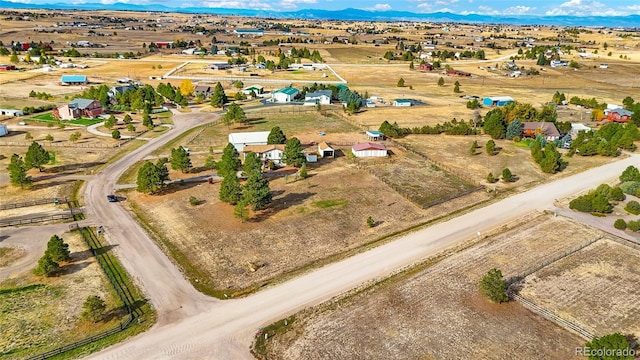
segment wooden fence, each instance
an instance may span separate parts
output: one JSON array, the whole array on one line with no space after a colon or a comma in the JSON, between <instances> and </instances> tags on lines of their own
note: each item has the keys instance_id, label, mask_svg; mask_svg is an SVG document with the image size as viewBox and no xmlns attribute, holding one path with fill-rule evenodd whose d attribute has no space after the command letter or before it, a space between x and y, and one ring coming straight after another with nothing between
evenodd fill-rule
<instances>
[{"instance_id":1,"label":"wooden fence","mask_svg":"<svg viewBox=\"0 0 640 360\"><path fill-rule=\"evenodd\" d=\"M0 210L12 209L26 207L39 205L46 204L52 204L67 203L67 199L66 197L60 198L42 199L23 202L18 203L14 203L4 204L0 205Z\"/></svg>"},{"instance_id":2,"label":"wooden fence","mask_svg":"<svg viewBox=\"0 0 640 360\"><path fill-rule=\"evenodd\" d=\"M23 219L5 220L0 220L0 227L14 226L19 225L42 222L53 220L67 219L74 218L75 215L71 213L66 213L62 214L57 214Z\"/></svg>"}]
</instances>

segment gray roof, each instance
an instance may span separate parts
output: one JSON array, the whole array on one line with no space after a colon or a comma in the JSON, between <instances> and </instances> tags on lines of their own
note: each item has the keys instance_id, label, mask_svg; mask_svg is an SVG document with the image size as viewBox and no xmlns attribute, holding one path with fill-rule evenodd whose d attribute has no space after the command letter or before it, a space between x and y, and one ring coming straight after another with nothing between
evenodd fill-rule
<instances>
[{"instance_id":1,"label":"gray roof","mask_svg":"<svg viewBox=\"0 0 640 360\"><path fill-rule=\"evenodd\" d=\"M332 91L330 90L318 90L318 91L306 93L305 97L308 98L316 98L324 95L330 98L331 98L332 94Z\"/></svg>"},{"instance_id":2,"label":"gray roof","mask_svg":"<svg viewBox=\"0 0 640 360\"><path fill-rule=\"evenodd\" d=\"M77 98L73 100L69 105L80 109L84 109L88 107L88 106L96 100L92 99L87 99L81 98Z\"/></svg>"},{"instance_id":3,"label":"gray roof","mask_svg":"<svg viewBox=\"0 0 640 360\"><path fill-rule=\"evenodd\" d=\"M560 134L554 123L548 122L522 122L523 126L523 130L532 130L541 129L543 133L547 136L560 137Z\"/></svg>"}]
</instances>

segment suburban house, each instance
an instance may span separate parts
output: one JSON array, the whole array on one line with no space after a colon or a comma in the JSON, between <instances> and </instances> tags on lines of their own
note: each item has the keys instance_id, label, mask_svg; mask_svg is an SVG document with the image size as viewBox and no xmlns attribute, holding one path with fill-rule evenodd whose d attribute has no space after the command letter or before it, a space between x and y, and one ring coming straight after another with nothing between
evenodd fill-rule
<instances>
[{"instance_id":1,"label":"suburban house","mask_svg":"<svg viewBox=\"0 0 640 360\"><path fill-rule=\"evenodd\" d=\"M248 95L250 95L252 91L253 92L257 95L263 94L264 90L263 86L257 85L250 85L252 86L245 87L242 91L243 94Z\"/></svg>"},{"instance_id":2,"label":"suburban house","mask_svg":"<svg viewBox=\"0 0 640 360\"><path fill-rule=\"evenodd\" d=\"M5 116L15 117L18 116L23 116L24 114L23 110L11 109L0 109L0 115Z\"/></svg>"},{"instance_id":3,"label":"suburban house","mask_svg":"<svg viewBox=\"0 0 640 360\"><path fill-rule=\"evenodd\" d=\"M560 139L561 135L553 122L523 122L523 136L526 137L535 138L538 134L542 134L547 141L554 141Z\"/></svg>"},{"instance_id":4,"label":"suburban house","mask_svg":"<svg viewBox=\"0 0 640 360\"><path fill-rule=\"evenodd\" d=\"M61 81L60 81L62 85L84 85L88 83L88 80L86 75L64 75L62 76L61 77Z\"/></svg>"},{"instance_id":5,"label":"suburban house","mask_svg":"<svg viewBox=\"0 0 640 360\"><path fill-rule=\"evenodd\" d=\"M214 89L215 88L210 85L209 85L203 84L205 85L197 85L194 90L194 93L197 95L201 95L205 97L209 97L213 92Z\"/></svg>"},{"instance_id":6,"label":"suburban house","mask_svg":"<svg viewBox=\"0 0 640 360\"><path fill-rule=\"evenodd\" d=\"M381 132L376 130L367 130L365 133L367 137L368 140L373 141L384 140L385 135Z\"/></svg>"},{"instance_id":7,"label":"suburban house","mask_svg":"<svg viewBox=\"0 0 640 360\"><path fill-rule=\"evenodd\" d=\"M616 108L614 109L608 109L604 111L605 119L609 121L616 122L620 122L625 123L629 121L633 115L633 112L630 111L622 108Z\"/></svg>"},{"instance_id":8,"label":"suburban house","mask_svg":"<svg viewBox=\"0 0 640 360\"><path fill-rule=\"evenodd\" d=\"M329 146L326 142L320 142L318 145L318 153L321 158L328 157L335 158L335 150Z\"/></svg>"},{"instance_id":9,"label":"suburban house","mask_svg":"<svg viewBox=\"0 0 640 360\"><path fill-rule=\"evenodd\" d=\"M16 70L16 69L15 65L5 64L0 64L0 71L5 71Z\"/></svg>"},{"instance_id":10,"label":"suburban house","mask_svg":"<svg viewBox=\"0 0 640 360\"><path fill-rule=\"evenodd\" d=\"M515 101L512 97L508 96L492 96L490 97L485 97L482 102L483 106L491 107L492 106L504 106L512 103Z\"/></svg>"},{"instance_id":11,"label":"suburban house","mask_svg":"<svg viewBox=\"0 0 640 360\"><path fill-rule=\"evenodd\" d=\"M55 108L52 113L57 119L66 120L78 119L84 116L93 118L103 113L102 107L99 101L92 99L77 98L69 103Z\"/></svg>"},{"instance_id":12,"label":"suburban house","mask_svg":"<svg viewBox=\"0 0 640 360\"><path fill-rule=\"evenodd\" d=\"M215 70L222 70L232 68L230 67L232 66L227 63L213 63L208 66L208 69Z\"/></svg>"},{"instance_id":13,"label":"suburban house","mask_svg":"<svg viewBox=\"0 0 640 360\"><path fill-rule=\"evenodd\" d=\"M285 144L270 144L268 145L248 145L244 147L242 151L243 155L243 160L246 159L247 154L251 152L256 153L261 160L265 163L272 161L276 165L283 165L282 161L284 150Z\"/></svg>"},{"instance_id":14,"label":"suburban house","mask_svg":"<svg viewBox=\"0 0 640 360\"><path fill-rule=\"evenodd\" d=\"M268 138L270 131L263 131L259 132L253 132L231 133L228 136L228 142L232 144L240 154L242 152L245 146L258 145L267 145Z\"/></svg>"},{"instance_id":15,"label":"suburban house","mask_svg":"<svg viewBox=\"0 0 640 360\"><path fill-rule=\"evenodd\" d=\"M352 152L355 157L387 157L387 150L385 146L381 144L375 143L366 142L364 143L359 143L352 146Z\"/></svg>"},{"instance_id":16,"label":"suburban house","mask_svg":"<svg viewBox=\"0 0 640 360\"><path fill-rule=\"evenodd\" d=\"M318 104L323 105L327 105L331 104L332 90L317 90L319 91L306 93L305 97L305 101L304 105L314 105Z\"/></svg>"},{"instance_id":17,"label":"suburban house","mask_svg":"<svg viewBox=\"0 0 640 360\"><path fill-rule=\"evenodd\" d=\"M393 101L393 106L400 107L408 107L412 106L412 101L409 99L397 99Z\"/></svg>"},{"instance_id":18,"label":"suburban house","mask_svg":"<svg viewBox=\"0 0 640 360\"><path fill-rule=\"evenodd\" d=\"M291 102L299 92L298 90L292 87L286 87L281 89L277 90L272 93L272 101L275 102Z\"/></svg>"},{"instance_id":19,"label":"suburban house","mask_svg":"<svg viewBox=\"0 0 640 360\"><path fill-rule=\"evenodd\" d=\"M119 94L124 94L127 90L131 90L136 89L131 85L126 85L122 86L115 86L110 89L107 93L110 98L114 98Z\"/></svg>"}]
</instances>

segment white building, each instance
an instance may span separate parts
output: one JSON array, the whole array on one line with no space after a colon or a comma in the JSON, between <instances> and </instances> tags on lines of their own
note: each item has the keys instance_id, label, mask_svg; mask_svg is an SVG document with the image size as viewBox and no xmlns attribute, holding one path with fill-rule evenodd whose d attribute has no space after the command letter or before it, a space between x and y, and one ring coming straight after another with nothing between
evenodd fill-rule
<instances>
[{"instance_id":1,"label":"white building","mask_svg":"<svg viewBox=\"0 0 640 360\"><path fill-rule=\"evenodd\" d=\"M268 136L270 132L268 131L264 131L260 132L253 132L231 133L228 136L228 140L236 149L239 153L243 152L245 146L258 145L267 145Z\"/></svg>"},{"instance_id":2,"label":"white building","mask_svg":"<svg viewBox=\"0 0 640 360\"><path fill-rule=\"evenodd\" d=\"M331 90L320 90L315 92L306 93L305 97L305 101L304 105L314 105L318 104L323 105L327 105L331 104L331 100L332 92Z\"/></svg>"},{"instance_id":3,"label":"white building","mask_svg":"<svg viewBox=\"0 0 640 360\"><path fill-rule=\"evenodd\" d=\"M243 155L243 160L246 159L247 154L251 152L255 152L263 162L272 161L276 165L282 165L282 161L284 150L285 144L272 144L268 145L246 145L242 151Z\"/></svg>"},{"instance_id":4,"label":"white building","mask_svg":"<svg viewBox=\"0 0 640 360\"><path fill-rule=\"evenodd\" d=\"M366 142L364 143L359 143L352 146L352 152L355 157L387 157L387 150L384 145L375 143Z\"/></svg>"},{"instance_id":5,"label":"white building","mask_svg":"<svg viewBox=\"0 0 640 360\"><path fill-rule=\"evenodd\" d=\"M291 102L299 92L298 90L292 87L287 87L280 89L272 93L272 101L275 102L281 102L279 103L287 102Z\"/></svg>"}]
</instances>

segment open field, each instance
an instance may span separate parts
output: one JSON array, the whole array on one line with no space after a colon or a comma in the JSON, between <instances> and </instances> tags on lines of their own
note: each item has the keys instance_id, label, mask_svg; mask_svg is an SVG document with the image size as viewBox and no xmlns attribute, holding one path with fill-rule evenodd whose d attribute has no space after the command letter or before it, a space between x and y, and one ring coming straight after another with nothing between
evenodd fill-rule
<instances>
[{"instance_id":1,"label":"open field","mask_svg":"<svg viewBox=\"0 0 640 360\"><path fill-rule=\"evenodd\" d=\"M640 279L640 255L638 251L609 240L601 240L525 278L521 285L520 295L540 306L586 329L597 336L618 332L640 337L640 310L637 303L639 293L637 288L629 284L637 284Z\"/></svg>"},{"instance_id":2,"label":"open field","mask_svg":"<svg viewBox=\"0 0 640 360\"><path fill-rule=\"evenodd\" d=\"M0 359L19 359L55 348L101 332L114 327L127 315L117 308L121 306L120 300L116 297L102 271L91 254L78 232L59 234L69 245L72 260L61 265L61 276L48 278L36 277L27 272L10 279L3 279L0 283L0 305L3 315L0 320L3 335L0 340ZM100 296L107 304L107 320L96 324L81 320L82 304L90 294Z\"/></svg>"},{"instance_id":3,"label":"open field","mask_svg":"<svg viewBox=\"0 0 640 360\"><path fill-rule=\"evenodd\" d=\"M219 70L214 70L208 69L206 63L190 63L172 74L172 76L203 77L217 78L220 77L232 77L247 78L247 81L259 83L261 78L268 79L277 79L294 81L315 81L319 82L326 81L335 81L340 80L329 70L281 70L273 72L269 70L264 70L249 68L244 71L238 71L237 69Z\"/></svg>"},{"instance_id":4,"label":"open field","mask_svg":"<svg viewBox=\"0 0 640 360\"><path fill-rule=\"evenodd\" d=\"M381 180L421 207L429 207L435 202L472 190L474 185L448 172L433 165L426 160L398 148L392 148L394 154L391 159L359 159L359 165L364 167Z\"/></svg>"},{"instance_id":5,"label":"open field","mask_svg":"<svg viewBox=\"0 0 640 360\"><path fill-rule=\"evenodd\" d=\"M550 258L567 249L590 240L598 235L595 231L566 219L541 214L524 220L511 229L442 259L428 260L421 270L361 291L343 300L304 311L294 316L296 320L284 334L269 337L267 344L268 358L289 359L405 359L409 358L444 359L474 358L491 359L530 359L534 358L557 359L569 359L574 357L574 349L585 341L515 303L492 304L479 294L477 285L481 277L491 268L499 267L507 278Z\"/></svg>"},{"instance_id":6,"label":"open field","mask_svg":"<svg viewBox=\"0 0 640 360\"><path fill-rule=\"evenodd\" d=\"M501 148L495 156L489 156L485 150L485 144L491 138L485 135L471 136L442 135L410 135L397 140L397 141L434 160L445 165L455 171L480 183L486 183L487 176L491 171L496 178L501 175L502 170L506 167L518 178L515 182L509 183L500 182L486 185L500 189L505 188L521 188L569 174L573 174L598 165L614 160L615 159L599 156L585 157L579 156L563 157L570 164L563 171L553 175L544 174L532 160L529 149L522 146L518 146L511 141L505 140L495 140L497 148ZM475 139L480 147L476 151L476 155L469 155L468 150Z\"/></svg>"}]
</instances>

